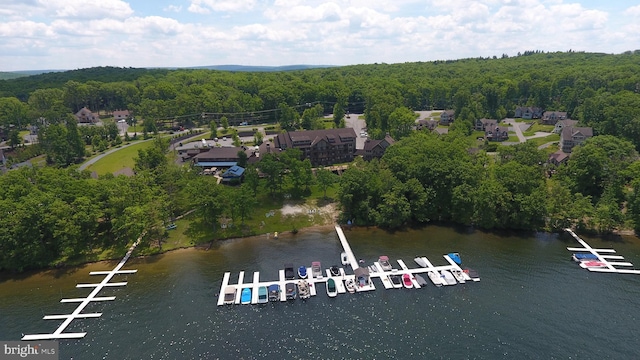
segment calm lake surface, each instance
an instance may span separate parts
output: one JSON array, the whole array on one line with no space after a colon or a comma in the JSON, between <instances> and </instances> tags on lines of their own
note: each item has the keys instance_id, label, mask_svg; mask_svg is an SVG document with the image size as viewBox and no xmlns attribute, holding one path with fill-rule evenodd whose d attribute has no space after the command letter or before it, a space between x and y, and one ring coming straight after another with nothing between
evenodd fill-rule
<instances>
[{"instance_id":1,"label":"calm lake surface","mask_svg":"<svg viewBox=\"0 0 640 360\"><path fill-rule=\"evenodd\" d=\"M232 272L231 281L237 281L237 273L245 269L249 280L253 271L261 271L261 280L276 280L284 262L310 266L312 261L320 260L325 268L340 263L341 246L332 228L309 230L275 240L261 237L227 241L208 251L188 249L148 258L130 260L125 268L138 270L138 274L115 277L130 282L126 287L104 290L99 296L117 296L115 301L90 304L84 312L104 312L101 318L74 321L65 332L88 332L83 340L60 340L61 359L312 359L640 359L640 275L590 273L571 261L566 246L578 246L571 237L543 233L504 235L432 226L421 229L390 234L376 229L344 230L356 257L370 263L387 254L397 268L396 259L402 259L410 267L417 267L412 260L417 255L427 256L435 265L445 265L443 254L453 251L460 252L464 265L479 270L481 282L438 288L431 286L420 289L385 289L379 280L374 280L377 290L363 294L344 294L330 300L322 287L312 299L254 305L215 306L224 272ZM71 269L0 278L0 340L19 340L22 334L53 332L62 321L43 320L41 316L71 312L76 305L59 303L60 299L87 295L92 289L75 289L77 283L98 282L102 277L89 277L90 271L111 269L116 263L100 263ZM640 241L633 237L609 241L582 237L595 247L611 247L640 269Z\"/></svg>"}]
</instances>

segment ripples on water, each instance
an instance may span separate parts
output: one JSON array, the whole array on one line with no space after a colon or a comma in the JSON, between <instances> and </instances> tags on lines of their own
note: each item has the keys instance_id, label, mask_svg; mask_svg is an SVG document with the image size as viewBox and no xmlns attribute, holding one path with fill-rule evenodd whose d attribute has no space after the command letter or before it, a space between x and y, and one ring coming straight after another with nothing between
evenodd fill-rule
<instances>
[{"instance_id":1,"label":"ripples on water","mask_svg":"<svg viewBox=\"0 0 640 360\"><path fill-rule=\"evenodd\" d=\"M465 264L479 271L483 281L453 287L387 290L376 280L377 291L363 294L345 294L330 300L321 285L315 298L261 305L216 307L223 272L231 270L233 282L241 270L246 271L245 280L251 280L253 271L261 271L261 280L274 280L285 262L310 265L311 261L320 260L325 268L339 262L340 246L333 231L310 231L277 240L256 238L227 242L210 251L185 250L153 258L132 260L128 268L139 268L138 274L126 277L130 283L126 288L108 289L100 296L116 295L116 301L89 305L87 311L103 312L103 318L74 321L67 331L87 331L87 338L61 342L61 360L72 356L76 359L312 359L592 359L640 359L636 347L640 332L637 322L640 293L640 276L588 273L570 261L565 247L575 244L549 234L510 236L477 232L461 233L448 228L430 227L425 229L392 234L374 230L361 229L345 232L356 255L371 264L380 255L388 255L392 261L402 259L412 268L414 255L425 255L436 265L446 264L441 254L459 250ZM42 321L40 312L54 314L72 309L72 305L58 304L59 298L77 296L87 291L73 289L74 283L91 281L86 268L70 276L48 280L48 285L33 279L0 283L0 339L15 339L23 332L45 332L56 328L58 321ZM606 245L594 240L594 246L611 246L640 268L640 244L632 242ZM13 297L6 294L11 288L17 291Z\"/></svg>"}]
</instances>

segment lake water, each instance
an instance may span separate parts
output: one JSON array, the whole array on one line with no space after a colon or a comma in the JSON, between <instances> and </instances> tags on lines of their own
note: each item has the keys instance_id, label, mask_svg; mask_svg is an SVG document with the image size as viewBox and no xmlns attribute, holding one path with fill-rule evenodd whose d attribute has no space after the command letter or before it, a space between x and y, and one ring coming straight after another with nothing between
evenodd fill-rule
<instances>
[{"instance_id":1,"label":"lake water","mask_svg":"<svg viewBox=\"0 0 640 360\"><path fill-rule=\"evenodd\" d=\"M125 287L104 290L99 296L117 296L115 301L90 304L84 312L104 312L101 318L74 321L65 332L88 332L84 339L60 341L61 359L312 359L640 359L640 275L590 273L571 261L566 246L578 246L571 237L543 233L502 235L443 227L432 226L391 234L375 229L344 230L356 256L370 263L387 254L393 263L399 258L412 268L415 255L425 255L436 265L446 265L442 255L452 251L460 252L464 264L479 271L481 282L438 288L431 286L420 289L385 289L376 278L376 291L328 298L323 288L311 299L255 305L216 307L217 297L224 272L231 271L233 282L241 270L247 271L246 280L255 271L261 271L261 280L275 280L285 261L308 266L316 259L325 267L340 263L341 246L332 228L309 230L275 239L260 237L226 241L207 251L188 249L142 259L132 259L124 268L138 269L138 274L118 277L130 283ZM71 312L76 306L59 302L61 298L85 296L91 289L75 289L77 283L96 282L100 277L89 277L89 271L111 269L116 263L101 263L70 269L42 272L0 279L0 340L19 340L22 334L53 332L62 321L43 320L41 316ZM583 237L594 247L611 247L640 268L640 241L633 237L608 241Z\"/></svg>"}]
</instances>

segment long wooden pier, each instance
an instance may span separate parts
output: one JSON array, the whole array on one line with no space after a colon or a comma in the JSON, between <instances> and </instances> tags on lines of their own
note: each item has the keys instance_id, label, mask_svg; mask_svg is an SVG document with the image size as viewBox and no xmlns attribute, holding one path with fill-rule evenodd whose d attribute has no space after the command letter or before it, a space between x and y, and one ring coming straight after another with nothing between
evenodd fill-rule
<instances>
[{"instance_id":1,"label":"long wooden pier","mask_svg":"<svg viewBox=\"0 0 640 360\"><path fill-rule=\"evenodd\" d=\"M611 261L612 260L624 260L623 256L610 254L617 252L613 249L607 249L593 248L570 229L568 228L564 230L573 236L573 238L583 246L582 248L572 247L567 247L567 250L574 252L581 252L593 254L603 266L588 266L586 262L584 262L580 265L588 270L594 272L620 273L627 274L640 274L640 270L634 269L620 269L615 266L633 267L633 264L629 262Z\"/></svg>"},{"instance_id":2,"label":"long wooden pier","mask_svg":"<svg viewBox=\"0 0 640 360\"><path fill-rule=\"evenodd\" d=\"M115 296L105 297L97 297L98 293L105 287L125 286L128 282L109 282L115 275L124 274L132 274L137 272L137 270L121 270L140 241L141 236L129 249L124 257L112 271L96 271L90 272L90 275L106 275L104 279L99 283L81 284L76 285L77 288L93 288L93 290L86 298L76 298L62 299L61 303L80 302L75 310L70 314L44 316L43 320L60 320L64 319L63 323L52 333L48 334L38 334L24 335L21 340L41 340L64 339L76 339L85 337L87 332L73 333L64 333L64 331L74 319L89 318L95 318L100 317L103 313L82 313L85 307L92 302L115 300Z\"/></svg>"},{"instance_id":3,"label":"long wooden pier","mask_svg":"<svg viewBox=\"0 0 640 360\"><path fill-rule=\"evenodd\" d=\"M334 278L338 294L346 294L345 280L353 280L357 283L356 292L362 292L371 291L376 289L373 278L378 278L386 289L391 289L395 288L390 280L389 276L400 276L410 273L413 287L418 289L425 286L419 285L415 278L415 274L426 274L430 272L438 272L443 270L458 271L464 274L465 280L472 280L448 255L444 255L447 265L434 266L426 257L421 257L428 267L409 268L402 259L397 260L399 267L388 271L384 271L378 261L369 266L361 268L340 226L336 225L335 229L350 266L354 273L348 275L344 268L339 268L341 274L337 276L332 275L329 269L325 269L326 276L318 278L312 277L312 269L308 268L307 272L309 276L305 279L309 285L311 297L318 295L318 286L324 287L328 278ZM245 288L250 288L252 292L252 305L257 303L257 293L259 288L275 284L279 285L281 292L280 301L286 302L285 286L290 283L297 284L301 279L285 280L284 269L279 269L278 280L270 281L260 280L259 272L253 272L253 279L250 283L245 282L245 271L239 272L237 281L231 281L231 272L226 272L223 277L217 303L218 307L224 305L224 290L228 287L233 287L236 292L235 304L240 304L241 291ZM361 283L355 273L361 273L363 278ZM441 284L445 284L443 278ZM479 279L472 279L478 282Z\"/></svg>"}]
</instances>

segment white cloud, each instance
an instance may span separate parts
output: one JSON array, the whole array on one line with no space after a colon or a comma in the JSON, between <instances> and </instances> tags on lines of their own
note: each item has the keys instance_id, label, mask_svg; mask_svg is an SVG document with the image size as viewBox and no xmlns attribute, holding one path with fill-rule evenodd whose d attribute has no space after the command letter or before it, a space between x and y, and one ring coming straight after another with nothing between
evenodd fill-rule
<instances>
[{"instance_id":1,"label":"white cloud","mask_svg":"<svg viewBox=\"0 0 640 360\"><path fill-rule=\"evenodd\" d=\"M99 18L124 18L132 15L133 11L128 3L120 0L39 0L40 5L50 14L54 14L59 17L72 18L94 19Z\"/></svg>"},{"instance_id":2,"label":"white cloud","mask_svg":"<svg viewBox=\"0 0 640 360\"><path fill-rule=\"evenodd\" d=\"M178 6L174 5L170 5L164 8L163 7L163 11L168 12L174 12L178 13L182 11L182 6L180 5Z\"/></svg>"},{"instance_id":3,"label":"white cloud","mask_svg":"<svg viewBox=\"0 0 640 360\"><path fill-rule=\"evenodd\" d=\"M252 10L256 4L256 0L191 0L191 4L188 9L192 12L201 13L208 13L209 9L218 12L240 12Z\"/></svg>"},{"instance_id":4,"label":"white cloud","mask_svg":"<svg viewBox=\"0 0 640 360\"><path fill-rule=\"evenodd\" d=\"M640 5L636 5L628 8L623 12L627 15L636 17L640 17Z\"/></svg>"}]
</instances>

